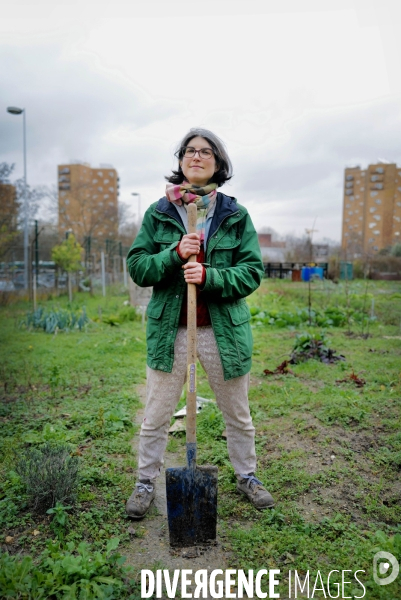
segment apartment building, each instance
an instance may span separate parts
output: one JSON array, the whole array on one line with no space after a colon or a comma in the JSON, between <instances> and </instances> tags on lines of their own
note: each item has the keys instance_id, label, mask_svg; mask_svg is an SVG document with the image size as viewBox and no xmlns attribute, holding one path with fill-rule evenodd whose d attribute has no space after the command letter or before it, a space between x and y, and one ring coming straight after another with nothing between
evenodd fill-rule
<instances>
[{"instance_id":1,"label":"apartment building","mask_svg":"<svg viewBox=\"0 0 401 600\"><path fill-rule=\"evenodd\" d=\"M117 172L111 165L104 164L97 168L92 168L87 162L73 161L69 164L58 165L59 231L61 235L68 231L72 231L81 245L89 238L101 243L107 240L116 240L118 233L118 206L119 180Z\"/></svg>"},{"instance_id":2,"label":"apartment building","mask_svg":"<svg viewBox=\"0 0 401 600\"><path fill-rule=\"evenodd\" d=\"M349 259L365 254L372 255L401 241L401 168L394 163L387 163L379 161L362 170L359 166L346 168L344 174L342 237L342 249L347 252Z\"/></svg>"}]
</instances>

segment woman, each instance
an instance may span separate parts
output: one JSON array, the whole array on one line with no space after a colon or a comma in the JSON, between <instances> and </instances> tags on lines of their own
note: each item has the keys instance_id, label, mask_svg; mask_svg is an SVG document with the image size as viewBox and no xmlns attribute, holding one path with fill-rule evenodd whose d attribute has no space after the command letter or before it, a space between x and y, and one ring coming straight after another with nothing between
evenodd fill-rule
<instances>
[{"instance_id":1,"label":"woman","mask_svg":"<svg viewBox=\"0 0 401 600\"><path fill-rule=\"evenodd\" d=\"M228 453L237 477L237 490L245 494L256 508L262 509L274 506L274 499L255 476L256 462L254 438L255 432L249 410L248 395L252 348L249 310L245 298L259 287L263 274L263 269L257 235L246 209L237 203L235 199L216 190L232 177L231 163L223 144L217 136L205 129L191 129L181 142L177 152L178 168L167 180L166 195L147 210L140 230L128 254L127 261L129 273L138 286L153 286L153 294L147 310L147 402L140 434L139 453L139 480L126 506L127 515L138 520L145 515L155 496L155 480L162 466L170 422L186 379L186 328L187 282L198 285L197 310L197 352L226 423ZM188 234L186 206L193 201L197 206L197 233ZM187 262L188 256L197 255L197 262Z\"/></svg>"}]
</instances>

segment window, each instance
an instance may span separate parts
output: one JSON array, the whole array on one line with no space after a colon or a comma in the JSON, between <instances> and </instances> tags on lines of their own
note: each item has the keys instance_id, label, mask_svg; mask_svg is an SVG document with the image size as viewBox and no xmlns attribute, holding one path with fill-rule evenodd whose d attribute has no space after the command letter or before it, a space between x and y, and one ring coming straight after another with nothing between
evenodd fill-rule
<instances>
[{"instance_id":1,"label":"window","mask_svg":"<svg viewBox=\"0 0 401 600\"><path fill-rule=\"evenodd\" d=\"M375 173L383 174L384 173L384 169L381 167L379 167L375 169Z\"/></svg>"},{"instance_id":2,"label":"window","mask_svg":"<svg viewBox=\"0 0 401 600\"><path fill-rule=\"evenodd\" d=\"M369 238L368 242L371 243L373 243L375 240L375 238Z\"/></svg>"},{"instance_id":3,"label":"window","mask_svg":"<svg viewBox=\"0 0 401 600\"><path fill-rule=\"evenodd\" d=\"M92 182L93 183L95 184L99 181L97 179L93 179Z\"/></svg>"},{"instance_id":4,"label":"window","mask_svg":"<svg viewBox=\"0 0 401 600\"><path fill-rule=\"evenodd\" d=\"M68 174L70 173L70 169L66 167L66 168L61 169L59 173L62 174Z\"/></svg>"},{"instance_id":5,"label":"window","mask_svg":"<svg viewBox=\"0 0 401 600\"><path fill-rule=\"evenodd\" d=\"M400 222L401 220L399 216L394 216L394 220L397 220L395 221Z\"/></svg>"},{"instance_id":6,"label":"window","mask_svg":"<svg viewBox=\"0 0 401 600\"><path fill-rule=\"evenodd\" d=\"M353 215L353 211L348 211L348 215L351 215L349 216Z\"/></svg>"},{"instance_id":7,"label":"window","mask_svg":"<svg viewBox=\"0 0 401 600\"><path fill-rule=\"evenodd\" d=\"M378 246L373 246L373 250L378 251Z\"/></svg>"},{"instance_id":8,"label":"window","mask_svg":"<svg viewBox=\"0 0 401 600\"><path fill-rule=\"evenodd\" d=\"M93 199L95 199L99 196L96 194L95 194L93 195Z\"/></svg>"},{"instance_id":9,"label":"window","mask_svg":"<svg viewBox=\"0 0 401 600\"><path fill-rule=\"evenodd\" d=\"M103 187L100 186L96 189L98 189L98 191L103 191Z\"/></svg>"},{"instance_id":10,"label":"window","mask_svg":"<svg viewBox=\"0 0 401 600\"><path fill-rule=\"evenodd\" d=\"M397 201L396 204L398 207L401 207L401 202ZM63 195L63 192L62 193Z\"/></svg>"},{"instance_id":11,"label":"window","mask_svg":"<svg viewBox=\"0 0 401 600\"><path fill-rule=\"evenodd\" d=\"M349 233L347 232L343 235L346 237L350 236L349 235Z\"/></svg>"},{"instance_id":12,"label":"window","mask_svg":"<svg viewBox=\"0 0 401 600\"><path fill-rule=\"evenodd\" d=\"M104 194L104 199L105 199L109 198L109 195L108 194Z\"/></svg>"},{"instance_id":13,"label":"window","mask_svg":"<svg viewBox=\"0 0 401 600\"><path fill-rule=\"evenodd\" d=\"M105 184L109 183L109 179L104 179L103 183Z\"/></svg>"},{"instance_id":14,"label":"window","mask_svg":"<svg viewBox=\"0 0 401 600\"><path fill-rule=\"evenodd\" d=\"M346 217L345 222L349 222L349 218L347 218Z\"/></svg>"},{"instance_id":15,"label":"window","mask_svg":"<svg viewBox=\"0 0 401 600\"><path fill-rule=\"evenodd\" d=\"M361 217L360 215L359 220L361 220L362 222L363 218L362 215Z\"/></svg>"},{"instance_id":16,"label":"window","mask_svg":"<svg viewBox=\"0 0 401 600\"><path fill-rule=\"evenodd\" d=\"M354 177L353 175L347 175L346 177L346 181L353 181Z\"/></svg>"},{"instance_id":17,"label":"window","mask_svg":"<svg viewBox=\"0 0 401 600\"><path fill-rule=\"evenodd\" d=\"M65 191L61 191L60 193L60 197L61 195L62 197L66 195L68 193Z\"/></svg>"},{"instance_id":18,"label":"window","mask_svg":"<svg viewBox=\"0 0 401 600\"><path fill-rule=\"evenodd\" d=\"M374 215L373 218L378 221L382 220L381 219L381 216L379 215Z\"/></svg>"},{"instance_id":19,"label":"window","mask_svg":"<svg viewBox=\"0 0 401 600\"><path fill-rule=\"evenodd\" d=\"M114 187L110 186L112 187L109 187L109 191L112 192L114 192Z\"/></svg>"},{"instance_id":20,"label":"window","mask_svg":"<svg viewBox=\"0 0 401 600\"><path fill-rule=\"evenodd\" d=\"M378 175L372 175L370 179L373 182L375 182L381 179Z\"/></svg>"},{"instance_id":21,"label":"window","mask_svg":"<svg viewBox=\"0 0 401 600\"><path fill-rule=\"evenodd\" d=\"M372 191L370 193L371 198L372 197L374 197L378 195L378 192Z\"/></svg>"},{"instance_id":22,"label":"window","mask_svg":"<svg viewBox=\"0 0 401 600\"><path fill-rule=\"evenodd\" d=\"M114 178L114 173L111 171L109 171L108 175L110 176L108 177Z\"/></svg>"},{"instance_id":23,"label":"window","mask_svg":"<svg viewBox=\"0 0 401 600\"><path fill-rule=\"evenodd\" d=\"M363 187L361 187L360 190L362 192L366 189Z\"/></svg>"},{"instance_id":24,"label":"window","mask_svg":"<svg viewBox=\"0 0 401 600\"><path fill-rule=\"evenodd\" d=\"M384 186L383 183L375 183L373 187L375 188L373 189L377 189L382 190Z\"/></svg>"},{"instance_id":25,"label":"window","mask_svg":"<svg viewBox=\"0 0 401 600\"><path fill-rule=\"evenodd\" d=\"M347 190L349 189L345 190L345 194L349 196L352 195L353 191L352 193L352 190Z\"/></svg>"},{"instance_id":26,"label":"window","mask_svg":"<svg viewBox=\"0 0 401 600\"><path fill-rule=\"evenodd\" d=\"M357 180L356 183L358 186L360 184L360 180Z\"/></svg>"},{"instance_id":27,"label":"window","mask_svg":"<svg viewBox=\"0 0 401 600\"><path fill-rule=\"evenodd\" d=\"M370 224L369 222L369 228L372 229L375 227L376 227L376 223L375 222L371 222Z\"/></svg>"},{"instance_id":28,"label":"window","mask_svg":"<svg viewBox=\"0 0 401 600\"><path fill-rule=\"evenodd\" d=\"M381 198L380 200L379 198L375 200L375 204L380 205L382 204Z\"/></svg>"},{"instance_id":29,"label":"window","mask_svg":"<svg viewBox=\"0 0 401 600\"><path fill-rule=\"evenodd\" d=\"M371 207L369 210L370 213L373 213L377 210L376 207Z\"/></svg>"},{"instance_id":30,"label":"window","mask_svg":"<svg viewBox=\"0 0 401 600\"><path fill-rule=\"evenodd\" d=\"M358 199L361 197L358 195L356 195L355 198Z\"/></svg>"},{"instance_id":31,"label":"window","mask_svg":"<svg viewBox=\"0 0 401 600\"><path fill-rule=\"evenodd\" d=\"M351 206L351 204L347 204L346 207L346 208L350 208Z\"/></svg>"},{"instance_id":32,"label":"window","mask_svg":"<svg viewBox=\"0 0 401 600\"><path fill-rule=\"evenodd\" d=\"M350 225L347 227L352 230L354 228L352 227L354 226Z\"/></svg>"},{"instance_id":33,"label":"window","mask_svg":"<svg viewBox=\"0 0 401 600\"><path fill-rule=\"evenodd\" d=\"M65 199L65 204L68 205L70 204L70 200L69 199Z\"/></svg>"},{"instance_id":34,"label":"window","mask_svg":"<svg viewBox=\"0 0 401 600\"><path fill-rule=\"evenodd\" d=\"M347 182L345 185L346 188L352 188L353 186L353 182Z\"/></svg>"},{"instance_id":35,"label":"window","mask_svg":"<svg viewBox=\"0 0 401 600\"><path fill-rule=\"evenodd\" d=\"M401 192L401 187L397 187L397 190Z\"/></svg>"},{"instance_id":36,"label":"window","mask_svg":"<svg viewBox=\"0 0 401 600\"><path fill-rule=\"evenodd\" d=\"M361 176L364 176L365 174L365 172L363 171L361 171Z\"/></svg>"},{"instance_id":37,"label":"window","mask_svg":"<svg viewBox=\"0 0 401 600\"><path fill-rule=\"evenodd\" d=\"M97 174L99 177L103 177L103 172L102 171L98 171Z\"/></svg>"}]
</instances>

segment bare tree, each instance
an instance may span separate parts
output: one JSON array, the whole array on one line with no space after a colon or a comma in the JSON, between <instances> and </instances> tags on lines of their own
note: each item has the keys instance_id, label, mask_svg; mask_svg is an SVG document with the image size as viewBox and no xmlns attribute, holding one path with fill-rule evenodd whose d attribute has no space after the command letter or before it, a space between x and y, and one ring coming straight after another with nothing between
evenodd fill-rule
<instances>
[{"instance_id":1,"label":"bare tree","mask_svg":"<svg viewBox=\"0 0 401 600\"><path fill-rule=\"evenodd\" d=\"M132 212L131 206L120 202L118 206L119 230L119 239L124 247L130 247L136 236L138 232L138 225L135 220L135 216Z\"/></svg>"},{"instance_id":2,"label":"bare tree","mask_svg":"<svg viewBox=\"0 0 401 600\"><path fill-rule=\"evenodd\" d=\"M9 178L12 173L14 168L14 164L10 165L6 163L1 163L0 166L0 258L3 258L9 251L18 235L17 227L19 206L17 199L17 191L14 185L11 183Z\"/></svg>"}]
</instances>

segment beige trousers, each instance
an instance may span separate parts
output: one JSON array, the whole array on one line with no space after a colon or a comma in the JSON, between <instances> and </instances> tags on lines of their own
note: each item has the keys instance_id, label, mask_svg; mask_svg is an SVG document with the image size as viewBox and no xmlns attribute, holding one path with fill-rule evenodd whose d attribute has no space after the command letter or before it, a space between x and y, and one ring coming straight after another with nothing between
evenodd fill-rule
<instances>
[{"instance_id":1,"label":"beige trousers","mask_svg":"<svg viewBox=\"0 0 401 600\"><path fill-rule=\"evenodd\" d=\"M208 377L209 384L215 395L217 404L222 412L226 424L228 453L236 474L247 474L256 471L255 431L250 413L248 400L249 374L225 381L220 358L212 326L197 328L197 354L200 362ZM139 480L154 479L160 474L171 419L179 400L186 380L187 368L187 328L179 327L174 347L175 357L172 373L168 373L147 367L147 398L144 417L141 427L139 449Z\"/></svg>"}]
</instances>

